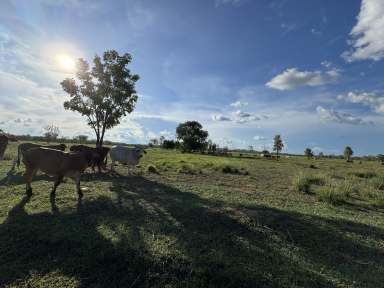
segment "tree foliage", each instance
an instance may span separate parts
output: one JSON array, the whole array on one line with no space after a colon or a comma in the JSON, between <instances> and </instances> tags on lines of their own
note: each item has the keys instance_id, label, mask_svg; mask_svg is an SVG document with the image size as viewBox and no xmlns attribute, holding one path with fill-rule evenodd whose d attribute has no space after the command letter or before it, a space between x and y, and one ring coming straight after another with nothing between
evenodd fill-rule
<instances>
[{"instance_id":1,"label":"tree foliage","mask_svg":"<svg viewBox=\"0 0 384 288\"><path fill-rule=\"evenodd\" d=\"M344 150L344 156L347 161L350 161L350 158L353 154L354 153L351 147L350 146L346 146Z\"/></svg>"},{"instance_id":2,"label":"tree foliage","mask_svg":"<svg viewBox=\"0 0 384 288\"><path fill-rule=\"evenodd\" d=\"M279 135L275 135L274 139L274 143L273 150L275 151L277 156L279 155L280 151L284 148L284 144L282 140L281 135L277 134Z\"/></svg>"},{"instance_id":3,"label":"tree foliage","mask_svg":"<svg viewBox=\"0 0 384 288\"><path fill-rule=\"evenodd\" d=\"M62 87L70 97L69 101L64 102L64 109L75 111L86 117L88 125L94 130L96 137L96 146L102 146L104 138L105 131L119 124L122 117L134 110L138 98L135 89L135 83L139 80L139 76L132 73L127 67L132 59L131 55L127 53L120 56L115 50L105 51L102 58L96 55L93 61L93 65L92 70L86 60L82 59L78 60L77 67L76 80L68 78L61 82Z\"/></svg>"},{"instance_id":4,"label":"tree foliage","mask_svg":"<svg viewBox=\"0 0 384 288\"><path fill-rule=\"evenodd\" d=\"M306 148L304 151L304 155L309 159L313 157L314 156L313 152L311 148Z\"/></svg>"},{"instance_id":5,"label":"tree foliage","mask_svg":"<svg viewBox=\"0 0 384 288\"><path fill-rule=\"evenodd\" d=\"M195 151L202 151L206 149L207 144L206 140L208 136L208 132L202 129L202 125L196 121L187 121L187 122L179 124L176 130L177 139L178 139L182 142L182 146L183 150L188 152Z\"/></svg>"},{"instance_id":6,"label":"tree foliage","mask_svg":"<svg viewBox=\"0 0 384 288\"><path fill-rule=\"evenodd\" d=\"M58 137L60 133L60 128L54 125L48 125L43 128L43 135L46 140L48 143L56 140Z\"/></svg>"}]
</instances>

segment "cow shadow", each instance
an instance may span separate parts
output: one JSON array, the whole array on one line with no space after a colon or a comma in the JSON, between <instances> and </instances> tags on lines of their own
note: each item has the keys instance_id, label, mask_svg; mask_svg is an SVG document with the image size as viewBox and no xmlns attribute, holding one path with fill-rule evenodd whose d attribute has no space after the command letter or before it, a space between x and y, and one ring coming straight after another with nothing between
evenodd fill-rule
<instances>
[{"instance_id":1,"label":"cow shadow","mask_svg":"<svg viewBox=\"0 0 384 288\"><path fill-rule=\"evenodd\" d=\"M104 176L111 181L111 197L102 196L92 201L85 199L77 202L77 207L61 209L54 198L50 199L52 212L27 213L30 197L25 196L9 211L7 219L0 226L0 286L22 281L33 276L58 275L70 277L81 287L293 287L338 287L331 279L335 274L350 286L379 287L384 279L382 273L383 263L382 251L358 240L368 235L379 241L384 240L384 231L378 228L341 220L337 221L263 206L232 206L216 200L206 199L188 191L137 176L127 178L116 174ZM322 267L321 273L314 268Z\"/></svg>"},{"instance_id":2,"label":"cow shadow","mask_svg":"<svg viewBox=\"0 0 384 288\"><path fill-rule=\"evenodd\" d=\"M11 170L7 172L7 174L1 179L0 180L0 186L18 185L25 184L24 171L22 172L16 172L13 170ZM45 174L37 174L33 179L33 181L38 181L42 180L49 181L53 181L53 178Z\"/></svg>"}]
</instances>

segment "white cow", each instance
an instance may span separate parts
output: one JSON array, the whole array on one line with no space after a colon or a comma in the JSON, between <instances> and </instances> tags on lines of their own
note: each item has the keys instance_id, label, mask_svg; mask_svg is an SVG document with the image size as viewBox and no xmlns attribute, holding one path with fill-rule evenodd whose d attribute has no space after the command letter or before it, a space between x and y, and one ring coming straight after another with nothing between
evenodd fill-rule
<instances>
[{"instance_id":1,"label":"white cow","mask_svg":"<svg viewBox=\"0 0 384 288\"><path fill-rule=\"evenodd\" d=\"M110 151L110 156L112 161L111 166L111 170L114 171L114 166L116 161L122 164L126 164L128 167L128 174L131 175L133 169L139 162L141 158L146 152L143 148L139 147L133 147L133 148L122 146L116 145L118 146L113 146Z\"/></svg>"}]
</instances>

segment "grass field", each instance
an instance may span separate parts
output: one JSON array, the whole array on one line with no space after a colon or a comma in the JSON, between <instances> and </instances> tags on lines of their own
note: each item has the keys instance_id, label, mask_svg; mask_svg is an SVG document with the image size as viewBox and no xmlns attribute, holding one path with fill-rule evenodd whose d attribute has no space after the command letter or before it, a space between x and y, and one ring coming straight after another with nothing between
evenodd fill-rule
<instances>
[{"instance_id":1,"label":"grass field","mask_svg":"<svg viewBox=\"0 0 384 288\"><path fill-rule=\"evenodd\" d=\"M150 148L132 177L127 177L127 168L119 165L115 173L108 172L100 175L89 171L83 175L82 186L85 190L82 202L78 202L73 182L69 180L58 188L56 201L50 201L49 194L52 184L46 176L38 175L33 183L34 195L29 198L25 195L25 188L22 176L24 168L9 173L17 145L11 144L6 153L6 160L0 163L0 286L11 287L373 287L384 287L384 167L377 162L350 163L340 160L308 160L304 158L283 158L279 161L254 158L224 157L185 154Z\"/></svg>"}]
</instances>

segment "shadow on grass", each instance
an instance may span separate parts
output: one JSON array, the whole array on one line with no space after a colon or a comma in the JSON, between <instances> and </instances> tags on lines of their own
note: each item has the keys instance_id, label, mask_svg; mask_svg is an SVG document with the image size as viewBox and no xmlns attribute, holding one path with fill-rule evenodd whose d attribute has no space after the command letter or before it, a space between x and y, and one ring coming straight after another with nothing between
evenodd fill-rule
<instances>
[{"instance_id":1,"label":"shadow on grass","mask_svg":"<svg viewBox=\"0 0 384 288\"><path fill-rule=\"evenodd\" d=\"M1 179L0 180L0 186L17 185L25 184L24 171L22 172L15 173L15 171L11 170L8 172L7 172L6 176ZM33 179L33 181L39 181L41 180L52 181L53 178L45 174L37 174Z\"/></svg>"},{"instance_id":2,"label":"shadow on grass","mask_svg":"<svg viewBox=\"0 0 384 288\"><path fill-rule=\"evenodd\" d=\"M225 207L223 203L204 199L195 194L140 177L125 177L108 173L104 177L112 182L111 192L115 193L116 199L105 197L78 203L77 212L61 210L56 205L55 199L51 198L52 213L47 212L32 214L27 213L25 207L30 199L26 196L10 211L6 220L0 227L0 286L21 281L33 273L39 275L57 272L77 279L81 287L277 287L338 287L328 279L335 278L349 286L364 287L379 287L383 282L383 251L365 245L350 235L362 238L369 236L379 241L383 239L384 233L381 229L345 221L336 221L260 206Z\"/></svg>"}]
</instances>

